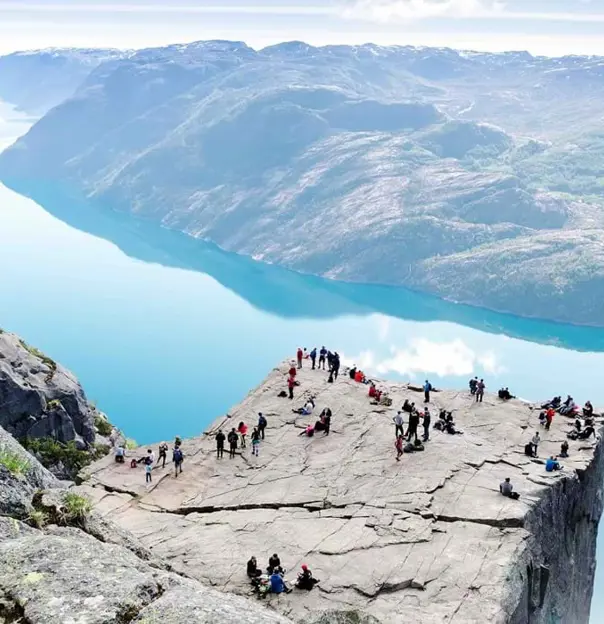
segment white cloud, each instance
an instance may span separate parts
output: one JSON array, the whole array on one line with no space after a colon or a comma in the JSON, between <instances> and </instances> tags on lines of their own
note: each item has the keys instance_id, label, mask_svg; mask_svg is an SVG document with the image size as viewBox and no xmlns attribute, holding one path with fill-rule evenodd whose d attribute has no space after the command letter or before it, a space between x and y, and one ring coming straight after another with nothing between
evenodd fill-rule
<instances>
[{"instance_id":1,"label":"white cloud","mask_svg":"<svg viewBox=\"0 0 604 624\"><path fill-rule=\"evenodd\" d=\"M388 357L381 358L374 352L370 350L362 351L354 357L343 355L342 360L348 365L355 364L366 372L384 376L392 373L413 378L419 375L435 375L439 377L479 374L481 370L486 374L497 375L506 371L493 352L476 353L461 340L457 339L447 342L437 342L422 338L411 340L408 347L402 350L392 346Z\"/></svg>"}]
</instances>

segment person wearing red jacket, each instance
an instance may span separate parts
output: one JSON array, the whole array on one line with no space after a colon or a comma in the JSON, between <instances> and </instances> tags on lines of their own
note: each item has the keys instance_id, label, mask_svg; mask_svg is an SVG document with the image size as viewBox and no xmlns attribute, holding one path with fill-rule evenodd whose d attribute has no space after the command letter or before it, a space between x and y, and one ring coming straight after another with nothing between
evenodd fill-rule
<instances>
[{"instance_id":1,"label":"person wearing red jacket","mask_svg":"<svg viewBox=\"0 0 604 624\"><path fill-rule=\"evenodd\" d=\"M243 422L240 422L237 430L240 435L242 448L246 448L246 436L248 429L247 425Z\"/></svg>"},{"instance_id":2,"label":"person wearing red jacket","mask_svg":"<svg viewBox=\"0 0 604 624\"><path fill-rule=\"evenodd\" d=\"M302 368L302 364L303 354L302 348L299 347L297 351L297 361L298 369L300 369Z\"/></svg>"},{"instance_id":3,"label":"person wearing red jacket","mask_svg":"<svg viewBox=\"0 0 604 624\"><path fill-rule=\"evenodd\" d=\"M293 394L295 383L295 378L291 375L288 379L289 398L291 401L294 397L294 392Z\"/></svg>"},{"instance_id":4,"label":"person wearing red jacket","mask_svg":"<svg viewBox=\"0 0 604 624\"><path fill-rule=\"evenodd\" d=\"M545 426L546 430L549 430L554 417L555 412L553 408L550 407L547 411L546 414L546 424Z\"/></svg>"}]
</instances>

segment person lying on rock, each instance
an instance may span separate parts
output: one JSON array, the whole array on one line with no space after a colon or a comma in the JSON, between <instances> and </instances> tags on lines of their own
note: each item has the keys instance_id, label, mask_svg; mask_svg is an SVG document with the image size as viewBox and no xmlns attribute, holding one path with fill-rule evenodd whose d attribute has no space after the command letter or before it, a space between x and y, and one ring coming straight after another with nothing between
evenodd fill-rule
<instances>
[{"instance_id":1,"label":"person lying on rock","mask_svg":"<svg viewBox=\"0 0 604 624\"><path fill-rule=\"evenodd\" d=\"M303 436L305 435L308 437L313 437L315 432L314 427L313 425L309 424L299 433L299 436Z\"/></svg>"},{"instance_id":2,"label":"person lying on rock","mask_svg":"<svg viewBox=\"0 0 604 624\"><path fill-rule=\"evenodd\" d=\"M258 577L262 575L262 571L258 568L257 563L256 557L253 555L247 563L247 576L252 579Z\"/></svg>"},{"instance_id":3,"label":"person lying on rock","mask_svg":"<svg viewBox=\"0 0 604 624\"><path fill-rule=\"evenodd\" d=\"M569 452L568 454L569 449L569 445L567 441L563 441L561 445L561 448L560 457L567 458L569 457Z\"/></svg>"},{"instance_id":4,"label":"person lying on rock","mask_svg":"<svg viewBox=\"0 0 604 624\"><path fill-rule=\"evenodd\" d=\"M298 575L297 580L295 586L299 589L307 590L308 591L312 590L315 584L319 583L319 580L314 578L311 571L306 564L302 564L301 571Z\"/></svg>"},{"instance_id":5,"label":"person lying on rock","mask_svg":"<svg viewBox=\"0 0 604 624\"><path fill-rule=\"evenodd\" d=\"M281 564L280 559L277 553L274 553L269 559L268 564L267 571L269 575L276 571L281 574L285 574L285 570L282 568Z\"/></svg>"},{"instance_id":6,"label":"person lying on rock","mask_svg":"<svg viewBox=\"0 0 604 624\"><path fill-rule=\"evenodd\" d=\"M549 456L551 457L546 460L545 468L547 472L551 472L560 470L563 468L562 467L554 456Z\"/></svg>"},{"instance_id":7,"label":"person lying on rock","mask_svg":"<svg viewBox=\"0 0 604 624\"><path fill-rule=\"evenodd\" d=\"M512 486L509 476L500 484L500 493L504 496L514 499L519 499L519 494L513 491L513 484Z\"/></svg>"}]
</instances>

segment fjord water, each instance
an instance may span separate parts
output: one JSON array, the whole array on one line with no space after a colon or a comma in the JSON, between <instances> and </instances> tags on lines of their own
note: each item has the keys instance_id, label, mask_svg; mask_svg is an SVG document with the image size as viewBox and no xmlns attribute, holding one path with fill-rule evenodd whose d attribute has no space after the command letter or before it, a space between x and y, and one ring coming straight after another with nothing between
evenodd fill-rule
<instances>
[{"instance_id":1,"label":"fjord water","mask_svg":"<svg viewBox=\"0 0 604 624\"><path fill-rule=\"evenodd\" d=\"M89 395L129 435L143 443L199 434L209 422L240 400L277 362L292 355L297 346L310 348L324 344L339 351L344 359L387 378L422 382L427 376L435 386L465 388L470 375L483 376L492 391L505 384L518 396L538 401L557 393L572 393L580 402L588 398L604 406L601 377L604 366L604 330L568 326L517 318L452 304L401 289L336 283L260 264L148 224L67 200L44 185L31 180L26 190L38 203L0 185L0 326L16 332L76 373ZM28 120L0 106L0 148L28 128ZM595 591L593 621L604 621L604 605ZM596 586L604 586L603 573Z\"/></svg>"}]
</instances>

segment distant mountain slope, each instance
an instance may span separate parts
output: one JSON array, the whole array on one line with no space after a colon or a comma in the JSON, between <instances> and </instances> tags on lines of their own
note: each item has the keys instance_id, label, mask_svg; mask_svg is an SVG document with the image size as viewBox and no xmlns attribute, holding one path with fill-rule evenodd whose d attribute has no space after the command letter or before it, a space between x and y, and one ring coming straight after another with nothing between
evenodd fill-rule
<instances>
[{"instance_id":1,"label":"distant mountain slope","mask_svg":"<svg viewBox=\"0 0 604 624\"><path fill-rule=\"evenodd\" d=\"M38 115L44 113L74 94L77 88L95 67L104 62L118 59L124 56L123 52L111 50L81 49L50 49L27 52L19 52L0 57L0 99L15 105L26 112Z\"/></svg>"},{"instance_id":2,"label":"distant mountain slope","mask_svg":"<svg viewBox=\"0 0 604 624\"><path fill-rule=\"evenodd\" d=\"M72 97L51 111L0 158L0 177L7 183L45 180L68 187L102 205L155 220L158 224L216 242L224 248L303 271L341 279L410 285L465 302L526 314L587 323L604 323L594 303L577 314L576 293L604 294L600 280L604 218L596 153L602 148L600 99L604 94L603 60L591 58L544 59L520 53L493 55L408 47L336 46L317 48L294 41L257 52L240 42L213 41L141 51L95 68ZM559 242L563 241L573 261L564 263ZM540 287L539 280L551 281L554 274L556 287ZM539 249L527 262L526 252Z\"/></svg>"}]
</instances>

